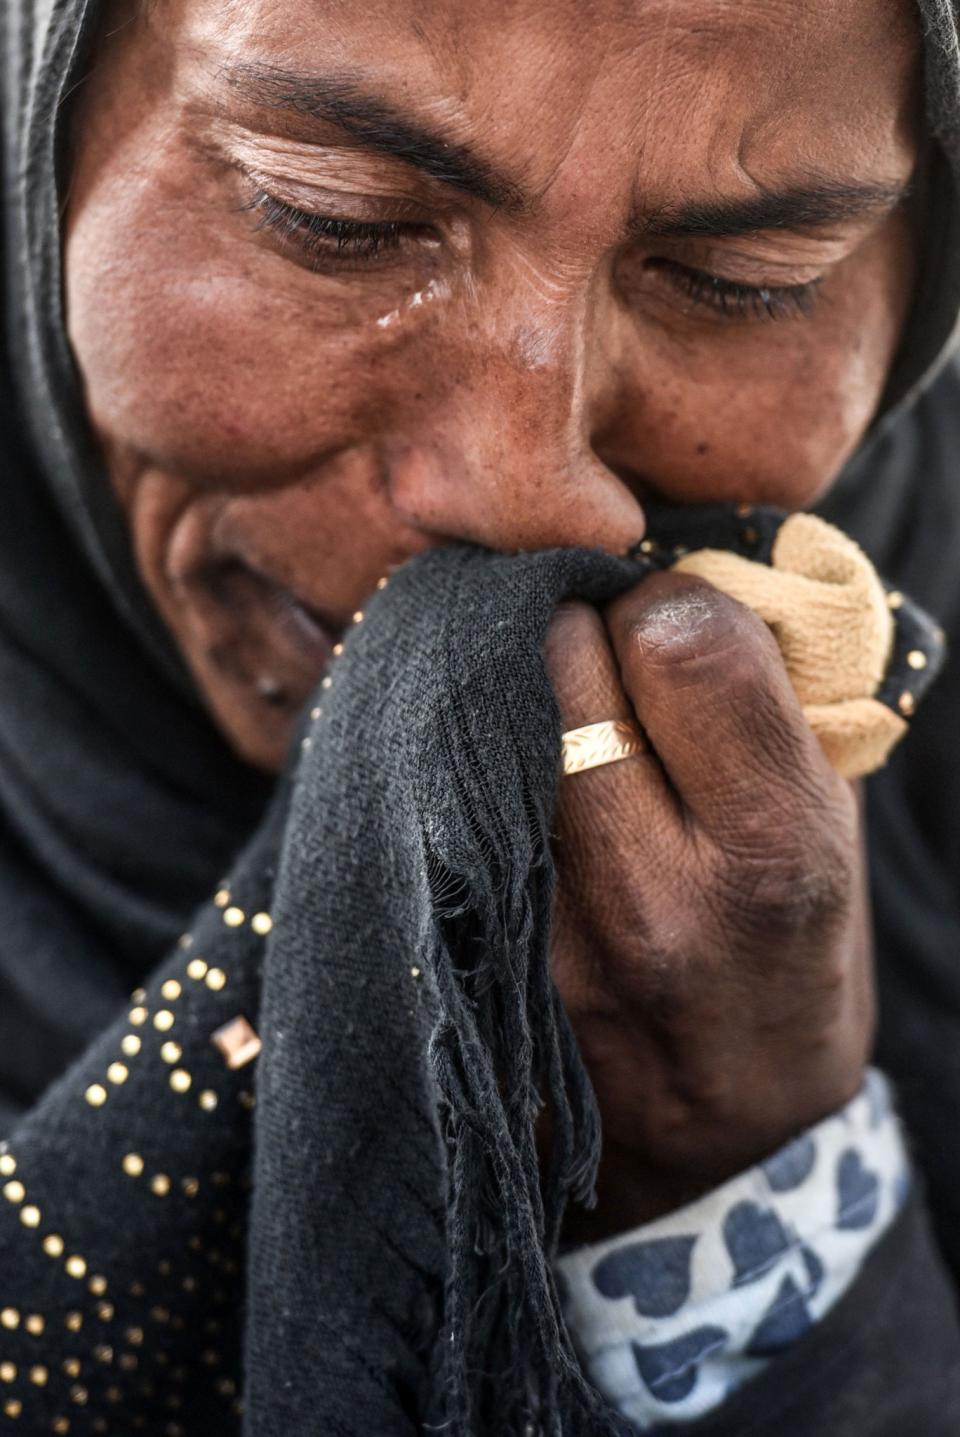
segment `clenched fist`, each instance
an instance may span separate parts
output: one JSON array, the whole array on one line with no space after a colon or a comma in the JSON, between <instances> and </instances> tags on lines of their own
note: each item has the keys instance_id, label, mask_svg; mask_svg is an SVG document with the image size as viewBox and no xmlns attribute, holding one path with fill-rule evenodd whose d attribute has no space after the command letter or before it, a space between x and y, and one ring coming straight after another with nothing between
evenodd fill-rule
<instances>
[{"instance_id":1,"label":"clenched fist","mask_svg":"<svg viewBox=\"0 0 960 1437\"><path fill-rule=\"evenodd\" d=\"M638 719L650 747L643 755L567 777L561 783L553 842L559 877L551 959L554 975L601 1105L604 1139L596 1211L571 1213L565 1238L591 1241L675 1208L757 1161L849 1099L859 1087L870 1049L874 1018L863 860L856 794L830 766L805 720L772 633L751 611L693 576L665 573L652 576L600 613L583 604L566 604L557 612L548 635L547 660L566 729L610 718Z\"/></svg>"}]
</instances>

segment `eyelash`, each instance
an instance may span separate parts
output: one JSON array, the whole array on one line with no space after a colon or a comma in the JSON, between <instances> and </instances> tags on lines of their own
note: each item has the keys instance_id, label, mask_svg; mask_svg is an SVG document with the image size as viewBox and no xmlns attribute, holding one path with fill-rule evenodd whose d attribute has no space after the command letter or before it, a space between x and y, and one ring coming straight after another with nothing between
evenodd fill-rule
<instances>
[{"instance_id":1,"label":"eyelash","mask_svg":"<svg viewBox=\"0 0 960 1437\"><path fill-rule=\"evenodd\" d=\"M398 248L405 232L409 232L413 227L402 222L367 222L344 220L308 212L289 205L259 189L247 207L259 215L259 228L272 230L285 239L297 243L319 264L332 241L336 244L335 258L347 257L364 261L373 260L385 249L394 250Z\"/></svg>"},{"instance_id":2,"label":"eyelash","mask_svg":"<svg viewBox=\"0 0 960 1437\"><path fill-rule=\"evenodd\" d=\"M246 207L259 215L259 228L268 229L297 244L312 257L317 268L333 242L336 247L334 258L348 258L362 262L374 261L382 252L398 250L405 235L419 227L403 221L369 222L339 219L305 211L279 200L260 189ZM660 260L656 266L678 290L697 305L719 311L724 318L771 320L808 316L814 307L821 279L789 287L750 286L678 263Z\"/></svg>"},{"instance_id":3,"label":"eyelash","mask_svg":"<svg viewBox=\"0 0 960 1437\"><path fill-rule=\"evenodd\" d=\"M800 285L780 287L746 285L676 263L660 261L657 267L668 274L672 283L697 304L702 304L720 311L725 317L775 320L809 315L814 307L822 280L818 278Z\"/></svg>"}]
</instances>

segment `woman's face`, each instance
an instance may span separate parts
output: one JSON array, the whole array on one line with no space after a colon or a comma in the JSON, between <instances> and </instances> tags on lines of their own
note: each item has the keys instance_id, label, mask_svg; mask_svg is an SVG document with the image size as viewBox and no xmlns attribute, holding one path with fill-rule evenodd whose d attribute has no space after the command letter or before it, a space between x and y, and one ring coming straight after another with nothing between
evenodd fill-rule
<instances>
[{"instance_id":1,"label":"woman's face","mask_svg":"<svg viewBox=\"0 0 960 1437\"><path fill-rule=\"evenodd\" d=\"M831 481L857 444L875 409L910 296L911 224L902 197L916 164L916 39L908 0L367 0L156 0L108 33L76 114L65 262L69 329L111 479L127 513L142 577L226 738L251 762L275 768L339 632L382 575L422 549L457 538L505 550L586 543L621 551L642 536L646 494L684 503L729 499L804 507Z\"/></svg>"}]
</instances>

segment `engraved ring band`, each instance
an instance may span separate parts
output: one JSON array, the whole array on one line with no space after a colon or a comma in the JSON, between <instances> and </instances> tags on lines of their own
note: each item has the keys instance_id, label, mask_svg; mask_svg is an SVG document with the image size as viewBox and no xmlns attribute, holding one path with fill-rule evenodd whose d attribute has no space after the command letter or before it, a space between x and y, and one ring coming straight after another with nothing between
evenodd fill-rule
<instances>
[{"instance_id":1,"label":"engraved ring band","mask_svg":"<svg viewBox=\"0 0 960 1437\"><path fill-rule=\"evenodd\" d=\"M567 731L561 737L563 774L567 776L643 754L649 747L637 721L605 720Z\"/></svg>"}]
</instances>

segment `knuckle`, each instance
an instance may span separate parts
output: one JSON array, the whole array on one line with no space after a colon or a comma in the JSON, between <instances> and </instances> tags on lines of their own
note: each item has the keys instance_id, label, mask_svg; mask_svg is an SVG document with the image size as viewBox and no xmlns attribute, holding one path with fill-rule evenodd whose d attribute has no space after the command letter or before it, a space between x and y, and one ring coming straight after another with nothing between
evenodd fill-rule
<instances>
[{"instance_id":1,"label":"knuckle","mask_svg":"<svg viewBox=\"0 0 960 1437\"><path fill-rule=\"evenodd\" d=\"M727 849L720 884L724 903L740 928L747 925L752 933L775 939L808 934L844 921L850 912L856 883L856 862L847 845L821 836L817 843L805 842L803 832L795 831L788 840L778 838L765 826L751 838L741 833L737 850Z\"/></svg>"},{"instance_id":2,"label":"knuckle","mask_svg":"<svg viewBox=\"0 0 960 1437\"><path fill-rule=\"evenodd\" d=\"M627 961L610 964L619 997L629 1004L638 1004L653 1021L677 1025L698 994L703 961L702 946L701 911L693 891L687 892L681 874L673 893L655 898L650 894L629 898L623 906L621 930L623 937L616 946L619 954L628 956Z\"/></svg>"}]
</instances>

